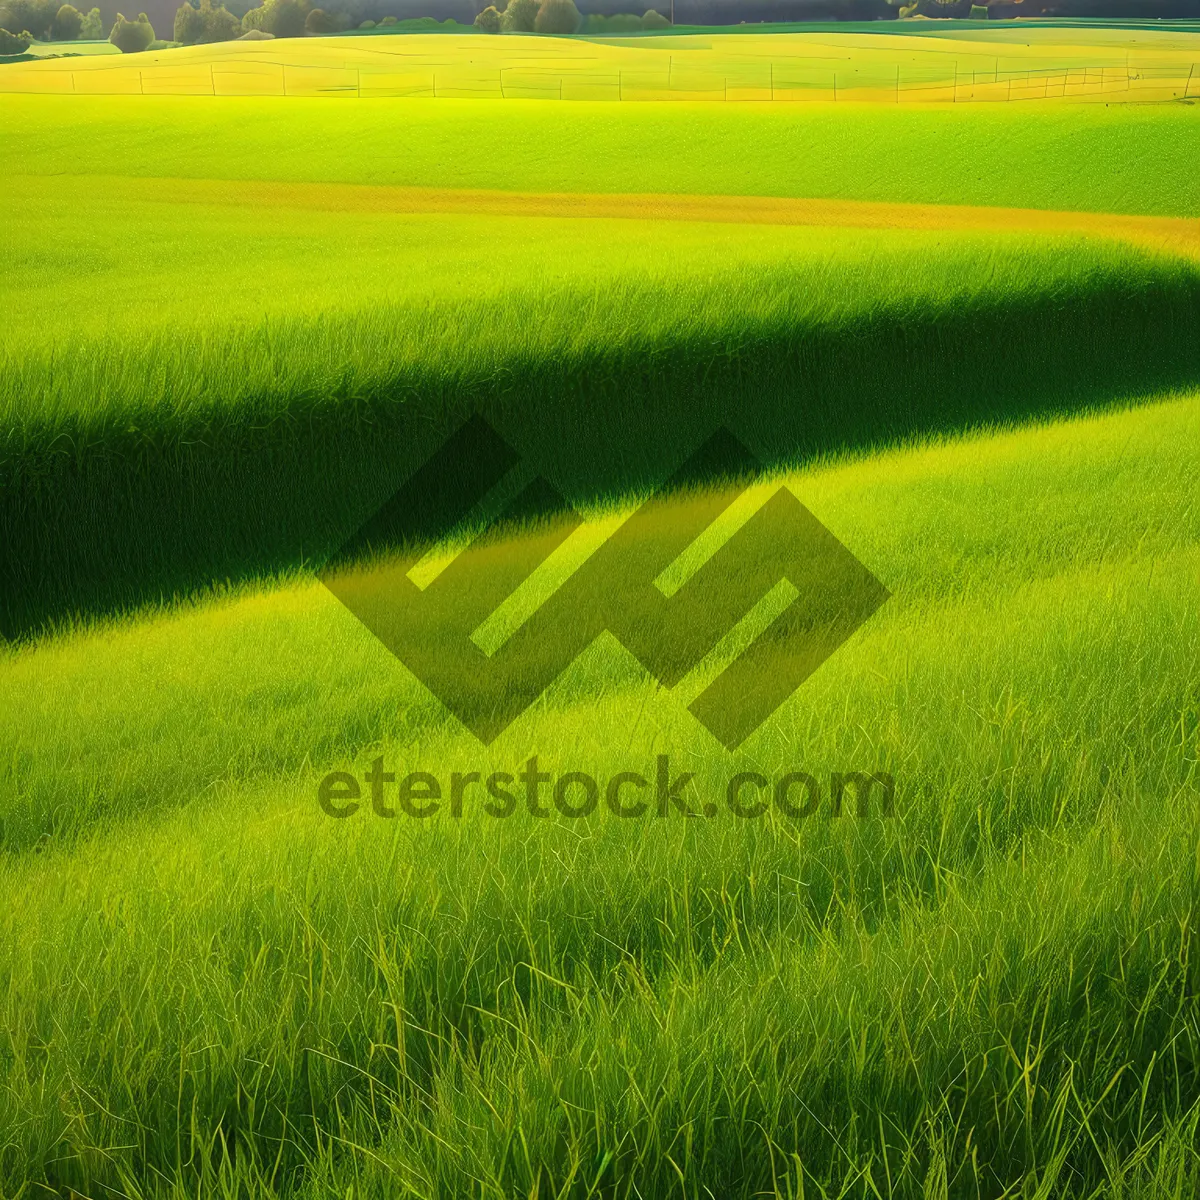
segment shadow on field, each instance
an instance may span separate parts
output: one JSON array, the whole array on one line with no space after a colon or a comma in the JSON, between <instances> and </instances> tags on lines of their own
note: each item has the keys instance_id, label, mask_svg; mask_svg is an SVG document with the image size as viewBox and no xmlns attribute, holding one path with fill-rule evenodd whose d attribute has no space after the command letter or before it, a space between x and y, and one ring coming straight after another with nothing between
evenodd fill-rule
<instances>
[{"instance_id":1,"label":"shadow on field","mask_svg":"<svg viewBox=\"0 0 1200 1200\"><path fill-rule=\"evenodd\" d=\"M558 356L510 357L502 370L452 376L417 363L367 397L327 397L300 418L224 411L221 418L153 437L144 430L26 429L3 450L0 480L0 634L18 640L74 616L107 613L282 569L323 563L473 411L480 413L514 446L526 465L574 503L642 492L663 482L720 425L726 426L768 466L928 433L1062 413L1200 383L1200 274L1172 262L1138 279L1102 274L1069 296L1009 296L941 315L892 310L845 323L800 328L792 321L744 323L729 337L688 335L626 350L565 346ZM433 505L408 527L421 543L445 534L452 516ZM463 463L463 486L469 492L471 463Z\"/></svg>"}]
</instances>

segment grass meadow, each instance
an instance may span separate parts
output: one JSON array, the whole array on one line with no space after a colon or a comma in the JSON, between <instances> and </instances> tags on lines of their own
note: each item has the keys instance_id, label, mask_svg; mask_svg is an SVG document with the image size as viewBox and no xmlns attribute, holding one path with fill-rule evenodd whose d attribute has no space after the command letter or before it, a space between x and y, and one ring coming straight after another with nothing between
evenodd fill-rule
<instances>
[{"instance_id":1,"label":"grass meadow","mask_svg":"<svg viewBox=\"0 0 1200 1200\"><path fill-rule=\"evenodd\" d=\"M486 751L316 583L304 579L20 650L4 663L5 891L6 1163L79 1190L98 1178L130 1194L304 1185L316 1194L523 1194L543 1190L748 1195L806 1185L859 1191L891 1174L893 1194L916 1194L941 1176L954 1195L1026 1182L1088 1194L1112 1177L1182 1196L1194 1182L1193 1003L1197 737L1198 399L1194 396L1004 434L942 439L801 471L783 478L892 587L894 601L729 762L677 701L613 646L601 643ZM365 772L377 756L398 771L516 771L535 753L544 771L653 772L656 748L696 775L695 796L720 798L732 770L890 770L898 779L897 818L657 820L493 818L468 802L461 818L330 820L312 802L328 768Z\"/></svg>"},{"instance_id":2,"label":"grass meadow","mask_svg":"<svg viewBox=\"0 0 1200 1200\"><path fill-rule=\"evenodd\" d=\"M321 155L338 140L336 106L306 101L270 114L262 101L227 101L243 119L220 127L200 101L161 100L160 126L142 126L130 101L16 97L6 102L31 136L14 144L6 199L8 324L0 380L4 469L14 482L0 498L0 525L11 548L0 628L18 637L85 610L143 603L211 582L290 568L325 557L469 411L483 411L521 451L537 456L561 492L582 503L651 486L670 472L677 446L697 445L719 417L766 462L1187 386L1200 364L1196 227L1200 193L1187 165L1196 139L1190 109L1082 109L1071 143L1084 163L1111 143L1130 159L1153 152L1161 171L1085 173L1053 159L1067 128L1059 109L1041 109L1022 125L991 108L913 113L866 108L800 115L678 106L516 106L501 148L485 136L477 104L410 102L399 127L380 103L338 162ZM706 185L735 196L725 220L599 217L572 211L576 202L696 195L696 155L717 164ZM796 226L737 220L736 145L762 153L742 192L844 201L851 209ZM1128 231L1114 223L1137 215L1184 227L1192 241ZM970 178L961 138L989 141L989 176ZM990 227L938 227L945 207L994 214ZM517 189L537 215L487 211L488 201ZM1052 184L1060 225L1045 231L1021 217L1049 209ZM900 204L862 225L853 202ZM1020 178L1044 189L1010 215ZM890 163L869 150L873 140L898 140ZM832 165L816 152L824 140L839 147ZM566 113L567 128L543 120L545 111Z\"/></svg>"},{"instance_id":3,"label":"grass meadow","mask_svg":"<svg viewBox=\"0 0 1200 1200\"><path fill-rule=\"evenodd\" d=\"M1200 1188L1200 606L1200 194L1197 111L1189 105L605 103L0 95L0 542L0 1198L721 1197L1185 1199ZM786 487L891 593L879 610L736 751L723 748L687 706L759 628L749 612L732 641L668 689L610 634L601 635L515 722L484 746L317 579L330 554L473 412L484 416L558 493L492 533L486 554L514 568L561 539L519 599L536 611L718 424L732 430L762 464L729 511L744 521ZM427 772L443 789L436 814L382 816L365 781L358 810L337 820L317 800L326 778ZM568 815L550 797L570 772L644 780L645 812ZM449 570L468 532L434 508L392 554ZM717 473L658 499L667 524L723 502ZM839 773L891 776L892 802L834 803ZM814 811L797 816L770 789L795 771L816 779ZM478 780L507 774L513 810L500 816ZM727 785L740 772L761 812L738 815ZM519 781L533 759L547 777L536 801ZM1006 31L971 32L996 57ZM1105 38L1073 33L1083 57Z\"/></svg>"}]
</instances>

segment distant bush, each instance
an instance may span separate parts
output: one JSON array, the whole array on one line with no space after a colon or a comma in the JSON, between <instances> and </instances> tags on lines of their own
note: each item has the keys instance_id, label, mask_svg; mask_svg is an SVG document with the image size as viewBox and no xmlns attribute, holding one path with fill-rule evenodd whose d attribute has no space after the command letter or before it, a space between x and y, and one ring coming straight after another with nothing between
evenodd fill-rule
<instances>
[{"instance_id":1,"label":"distant bush","mask_svg":"<svg viewBox=\"0 0 1200 1200\"><path fill-rule=\"evenodd\" d=\"M0 27L0 56L13 56L23 54L27 51L33 39L27 31L17 34L12 33L5 29Z\"/></svg>"},{"instance_id":2,"label":"distant bush","mask_svg":"<svg viewBox=\"0 0 1200 1200\"><path fill-rule=\"evenodd\" d=\"M129 21L122 14L118 13L108 40L123 53L135 53L147 50L155 40L154 31L146 14L142 12L135 21Z\"/></svg>"},{"instance_id":3,"label":"distant bush","mask_svg":"<svg viewBox=\"0 0 1200 1200\"><path fill-rule=\"evenodd\" d=\"M252 41L273 40L275 36L260 29L251 29L239 36L237 40Z\"/></svg>"},{"instance_id":4,"label":"distant bush","mask_svg":"<svg viewBox=\"0 0 1200 1200\"><path fill-rule=\"evenodd\" d=\"M61 0L0 0L0 27L15 35L20 31L27 33L35 40L49 40L53 23Z\"/></svg>"},{"instance_id":5,"label":"distant bush","mask_svg":"<svg viewBox=\"0 0 1200 1200\"><path fill-rule=\"evenodd\" d=\"M470 28L470 26L459 25L457 21L450 17L441 22L433 17L397 19L395 23L404 31L417 33L424 32L453 31Z\"/></svg>"},{"instance_id":6,"label":"distant bush","mask_svg":"<svg viewBox=\"0 0 1200 1200\"><path fill-rule=\"evenodd\" d=\"M501 29L502 18L500 13L494 5L490 5L479 13L475 18L474 25L480 32L490 34L498 34Z\"/></svg>"},{"instance_id":7,"label":"distant bush","mask_svg":"<svg viewBox=\"0 0 1200 1200\"><path fill-rule=\"evenodd\" d=\"M99 7L93 7L83 18L79 38L83 40L99 40L103 38L103 23Z\"/></svg>"},{"instance_id":8,"label":"distant bush","mask_svg":"<svg viewBox=\"0 0 1200 1200\"><path fill-rule=\"evenodd\" d=\"M507 5L501 16L501 27L504 32L533 32L540 5L539 0L508 0Z\"/></svg>"},{"instance_id":9,"label":"distant bush","mask_svg":"<svg viewBox=\"0 0 1200 1200\"><path fill-rule=\"evenodd\" d=\"M209 0L201 0L201 11L205 19L205 41L212 42L231 40L239 36L241 32L240 20L222 4L212 6Z\"/></svg>"},{"instance_id":10,"label":"distant bush","mask_svg":"<svg viewBox=\"0 0 1200 1200\"><path fill-rule=\"evenodd\" d=\"M974 20L985 20L989 18L989 13L987 5L983 5L973 4L970 11L970 18Z\"/></svg>"},{"instance_id":11,"label":"distant bush","mask_svg":"<svg viewBox=\"0 0 1200 1200\"><path fill-rule=\"evenodd\" d=\"M900 18L919 17L942 18L964 18L972 15L975 8L987 6L975 3L975 0L888 0L889 5L899 8Z\"/></svg>"},{"instance_id":12,"label":"distant bush","mask_svg":"<svg viewBox=\"0 0 1200 1200\"><path fill-rule=\"evenodd\" d=\"M260 29L277 37L300 37L305 33L307 17L311 9L310 0L266 0L260 7L251 9L242 18L242 30Z\"/></svg>"},{"instance_id":13,"label":"distant bush","mask_svg":"<svg viewBox=\"0 0 1200 1200\"><path fill-rule=\"evenodd\" d=\"M51 32L54 41L72 41L79 38L83 24L83 15L72 5L68 3L62 5L58 10L52 23Z\"/></svg>"},{"instance_id":14,"label":"distant bush","mask_svg":"<svg viewBox=\"0 0 1200 1200\"><path fill-rule=\"evenodd\" d=\"M585 32L595 35L621 34L641 31L644 27L643 18L631 13L622 13L607 17L597 14L588 17Z\"/></svg>"},{"instance_id":15,"label":"distant bush","mask_svg":"<svg viewBox=\"0 0 1200 1200\"><path fill-rule=\"evenodd\" d=\"M569 35L577 32L581 23L581 17L574 0L541 0L534 25L535 33Z\"/></svg>"},{"instance_id":16,"label":"distant bush","mask_svg":"<svg viewBox=\"0 0 1200 1200\"><path fill-rule=\"evenodd\" d=\"M183 44L194 44L203 40L203 19L199 10L186 1L176 11L173 24L173 33L175 40Z\"/></svg>"},{"instance_id":17,"label":"distant bush","mask_svg":"<svg viewBox=\"0 0 1200 1200\"><path fill-rule=\"evenodd\" d=\"M269 20L263 25L263 29L280 37L302 36L305 22L310 6L308 0L268 0L267 6L270 10Z\"/></svg>"},{"instance_id":18,"label":"distant bush","mask_svg":"<svg viewBox=\"0 0 1200 1200\"><path fill-rule=\"evenodd\" d=\"M236 39L242 32L241 22L222 4L214 7L210 0L200 0L199 8L194 8L189 1L182 4L176 13L174 23L174 40L182 44L210 43Z\"/></svg>"},{"instance_id":19,"label":"distant bush","mask_svg":"<svg viewBox=\"0 0 1200 1200\"><path fill-rule=\"evenodd\" d=\"M367 31L386 28L397 31L418 32L469 29L452 20L442 21L429 17L406 19L387 13L387 9L396 7L396 0L317 0L314 7L314 0L264 0L260 6L249 10L241 20L241 29L246 32L256 29L284 38L307 35L324 36L357 30Z\"/></svg>"},{"instance_id":20,"label":"distant bush","mask_svg":"<svg viewBox=\"0 0 1200 1200\"><path fill-rule=\"evenodd\" d=\"M642 28L649 30L671 28L671 21L665 16L661 14L656 10L650 9L645 12L642 18Z\"/></svg>"}]
</instances>

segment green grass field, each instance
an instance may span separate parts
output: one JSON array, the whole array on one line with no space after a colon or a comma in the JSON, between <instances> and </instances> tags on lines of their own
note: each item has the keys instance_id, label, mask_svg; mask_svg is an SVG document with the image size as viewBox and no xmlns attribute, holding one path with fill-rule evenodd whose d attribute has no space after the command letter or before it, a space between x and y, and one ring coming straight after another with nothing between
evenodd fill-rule
<instances>
[{"instance_id":1,"label":"green grass field","mask_svg":"<svg viewBox=\"0 0 1200 1200\"><path fill-rule=\"evenodd\" d=\"M597 217L448 212L434 186L560 196L709 192L985 207L1008 206L1194 218L1200 201L1188 162L1198 139L1189 109L1077 109L1070 165L1054 157L1069 127L1059 110L918 112L856 109L791 114L678 106L570 106L548 125L540 105L506 109L507 139L491 143L476 104L406 102L399 126L386 105L364 105L349 152L323 161L320 148L339 144L340 110L307 100L283 111L262 101L223 101L217 117L199 101L162 101L157 125L140 124L130 101L8 98L16 140L6 201L5 335L0 390L6 487L0 524L12 549L0 625L14 636L85 608L137 603L220 579L289 567L327 554L469 408L483 411L552 469L559 490L583 500L642 488L667 474L676 446L701 439L717 412L767 461L1182 387L1198 377L1197 260L1150 243L1065 231L904 229L906 212L870 229ZM988 175L967 167L970 142L988 142ZM382 186L427 189L408 212ZM1125 171L1098 168L1106 146L1132 165ZM718 164L701 187L697 160Z\"/></svg>"},{"instance_id":2,"label":"green grass field","mask_svg":"<svg viewBox=\"0 0 1200 1200\"><path fill-rule=\"evenodd\" d=\"M235 97L215 107L204 98L84 98L2 95L4 160L9 175L112 176L224 180L255 179L547 192L697 193L800 196L1200 216L1200 186L1188 162L1196 143L1196 118L1192 106L890 106L813 104L802 108L756 104L580 104L555 109L532 103L501 106L454 101L396 104L366 100L351 107L298 99L295 104Z\"/></svg>"},{"instance_id":3,"label":"green grass field","mask_svg":"<svg viewBox=\"0 0 1200 1200\"><path fill-rule=\"evenodd\" d=\"M535 1187L587 1191L571 1173L637 1181L646 1195L687 1187L743 1196L791 1185L799 1166L834 1189L891 1173L899 1195L944 1169L956 1194L1021 1181L1103 1183L1105 1168L1133 1182L1191 1180L1197 722L1198 400L1192 397L1095 418L869 456L788 477L794 489L892 586L896 600L729 763L681 708L626 659L601 646L487 752L438 713L438 704L317 585L307 581L40 646L4 663L4 761L13 763L5 812L5 1021L12 1053L4 1111L13 1176L107 1179L133 1194L191 1178L209 1189L285 1182L304 1163L319 1194L526 1194ZM663 746L714 797L731 769L892 769L899 782L896 820L661 821L493 819L468 806L463 819L330 821L312 803L319 776L333 766L365 771L373 758L430 771L515 769L535 752L546 770L653 771L651 748Z\"/></svg>"},{"instance_id":4,"label":"green grass field","mask_svg":"<svg viewBox=\"0 0 1200 1200\"><path fill-rule=\"evenodd\" d=\"M1185 105L743 105L1 95L0 543L0 1003L0 1196L455 1197L1193 1197L1200 1186L1200 841L1200 196L1197 110ZM734 508L746 518L786 486L887 586L889 600L736 751L724 750L687 707L750 633L668 689L606 634L485 747L315 577L330 555L469 414L481 413L583 516L520 602L536 608L719 423L734 431L763 465ZM494 817L479 784L451 803L452 775L519 774L533 756L551 781L571 772L649 780L645 814L566 816L551 803ZM379 759L394 773L430 772L445 790L436 816L376 816L365 784L360 811L338 821L317 802L330 771L365 777ZM490 560L517 565L565 526L560 502L546 500L497 532ZM430 509L403 550L445 567L463 544L446 511ZM836 774L894 777L893 808L832 809ZM823 789L811 816L788 815L768 789L799 770ZM712 475L661 501L666 528L730 486ZM762 775L766 809L753 819L731 811L725 785L739 771ZM657 805L662 755L694 815Z\"/></svg>"}]
</instances>

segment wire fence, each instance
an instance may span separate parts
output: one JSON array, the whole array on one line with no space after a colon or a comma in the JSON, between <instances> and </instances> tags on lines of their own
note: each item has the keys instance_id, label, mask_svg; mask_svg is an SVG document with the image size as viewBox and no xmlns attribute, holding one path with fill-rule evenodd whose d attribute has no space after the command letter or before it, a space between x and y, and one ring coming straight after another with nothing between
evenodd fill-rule
<instances>
[{"instance_id":1,"label":"wire fence","mask_svg":"<svg viewBox=\"0 0 1200 1200\"><path fill-rule=\"evenodd\" d=\"M891 103L951 102L958 103L1046 100L1162 101L1200 99L1200 64L1092 65L1050 66L1019 70L950 67L834 68L785 60L732 64L720 70L669 61L663 66L639 68L521 66L483 67L451 61L392 69L376 64L319 65L239 58L233 61L139 67L116 64L77 69L57 68L0 77L0 93L49 94L249 97L443 98L649 101L829 101Z\"/></svg>"}]
</instances>

